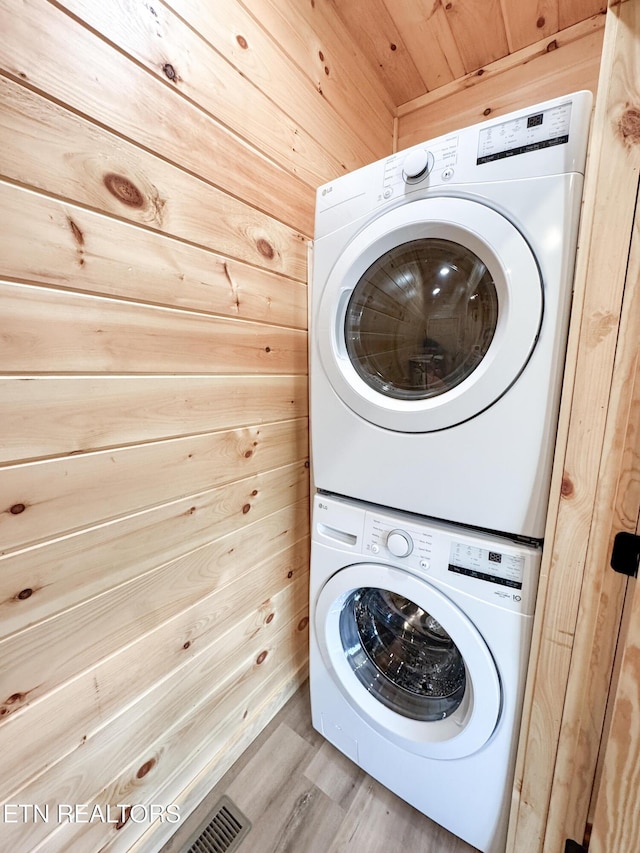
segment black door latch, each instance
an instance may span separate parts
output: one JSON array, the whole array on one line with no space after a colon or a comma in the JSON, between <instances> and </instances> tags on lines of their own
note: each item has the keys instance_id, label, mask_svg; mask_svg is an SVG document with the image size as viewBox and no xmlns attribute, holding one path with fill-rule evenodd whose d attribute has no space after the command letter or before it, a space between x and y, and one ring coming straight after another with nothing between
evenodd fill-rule
<instances>
[{"instance_id":1,"label":"black door latch","mask_svg":"<svg viewBox=\"0 0 640 853\"><path fill-rule=\"evenodd\" d=\"M616 534L611 555L610 565L617 572L632 577L637 577L640 561L640 536L626 532L620 532Z\"/></svg>"}]
</instances>

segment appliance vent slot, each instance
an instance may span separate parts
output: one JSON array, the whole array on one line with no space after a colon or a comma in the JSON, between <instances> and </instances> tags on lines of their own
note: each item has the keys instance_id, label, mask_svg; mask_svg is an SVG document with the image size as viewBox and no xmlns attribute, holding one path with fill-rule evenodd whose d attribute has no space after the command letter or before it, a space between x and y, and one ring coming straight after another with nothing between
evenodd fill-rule
<instances>
[{"instance_id":1,"label":"appliance vent slot","mask_svg":"<svg viewBox=\"0 0 640 853\"><path fill-rule=\"evenodd\" d=\"M223 796L216 805L212 818L189 848L187 853L231 853L236 850L251 828L251 823L248 819L227 796Z\"/></svg>"}]
</instances>

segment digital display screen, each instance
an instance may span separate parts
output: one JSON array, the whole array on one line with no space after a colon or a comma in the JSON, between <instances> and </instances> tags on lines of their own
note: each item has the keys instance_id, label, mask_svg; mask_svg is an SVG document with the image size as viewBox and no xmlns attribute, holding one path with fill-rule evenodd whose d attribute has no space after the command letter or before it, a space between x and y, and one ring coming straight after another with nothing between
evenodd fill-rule
<instances>
[{"instance_id":1,"label":"digital display screen","mask_svg":"<svg viewBox=\"0 0 640 853\"><path fill-rule=\"evenodd\" d=\"M571 112L571 101L544 111L492 125L480 131L476 164L478 165L550 147L567 143L569 139L569 131Z\"/></svg>"},{"instance_id":2,"label":"digital display screen","mask_svg":"<svg viewBox=\"0 0 640 853\"><path fill-rule=\"evenodd\" d=\"M524 562L524 556L510 555L464 544L454 542L451 546L448 569L452 572L518 590L522 589Z\"/></svg>"}]
</instances>

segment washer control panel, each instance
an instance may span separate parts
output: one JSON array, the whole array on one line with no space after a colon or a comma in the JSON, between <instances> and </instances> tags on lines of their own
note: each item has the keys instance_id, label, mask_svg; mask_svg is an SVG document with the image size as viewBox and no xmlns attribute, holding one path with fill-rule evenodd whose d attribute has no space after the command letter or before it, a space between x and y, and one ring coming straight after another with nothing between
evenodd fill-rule
<instances>
[{"instance_id":1,"label":"washer control panel","mask_svg":"<svg viewBox=\"0 0 640 853\"><path fill-rule=\"evenodd\" d=\"M367 512L365 518L362 553L378 556L391 556L401 559L404 564L416 569L428 570L431 562L432 541L433 537L430 532L417 526L408 524L403 520L402 527L396 526L393 520L386 517L382 514Z\"/></svg>"},{"instance_id":2,"label":"washer control panel","mask_svg":"<svg viewBox=\"0 0 640 853\"><path fill-rule=\"evenodd\" d=\"M314 503L314 523L312 549L326 546L340 551L349 563L362 558L402 569L424 578L447 594L457 591L509 610L531 614L534 610L542 551L538 546L436 520L325 494L317 494Z\"/></svg>"},{"instance_id":3,"label":"washer control panel","mask_svg":"<svg viewBox=\"0 0 640 853\"><path fill-rule=\"evenodd\" d=\"M393 530L388 534L386 544L388 549L394 556L401 557L409 556L413 550L413 543L409 534L402 530Z\"/></svg>"}]
</instances>

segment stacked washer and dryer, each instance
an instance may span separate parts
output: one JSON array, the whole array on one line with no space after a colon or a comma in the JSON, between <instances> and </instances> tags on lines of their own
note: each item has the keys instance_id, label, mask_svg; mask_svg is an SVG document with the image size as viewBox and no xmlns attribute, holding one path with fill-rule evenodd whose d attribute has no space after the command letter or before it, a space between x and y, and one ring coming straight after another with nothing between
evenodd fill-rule
<instances>
[{"instance_id":1,"label":"stacked washer and dryer","mask_svg":"<svg viewBox=\"0 0 640 853\"><path fill-rule=\"evenodd\" d=\"M580 92L428 141L333 181L318 190L311 297L310 356L312 470L317 491L313 503L311 568L310 690L313 725L345 755L417 809L485 853L504 853L562 380L592 94Z\"/></svg>"}]
</instances>

